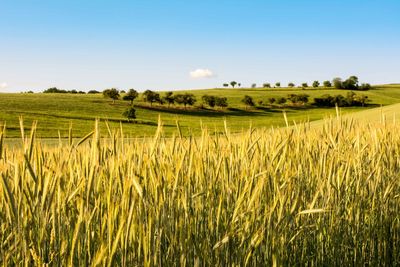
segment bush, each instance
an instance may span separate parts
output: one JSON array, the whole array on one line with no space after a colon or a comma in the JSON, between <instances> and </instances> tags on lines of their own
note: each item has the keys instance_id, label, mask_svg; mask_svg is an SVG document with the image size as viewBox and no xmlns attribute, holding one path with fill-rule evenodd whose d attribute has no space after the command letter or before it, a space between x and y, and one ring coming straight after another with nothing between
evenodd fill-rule
<instances>
[{"instance_id":1,"label":"bush","mask_svg":"<svg viewBox=\"0 0 400 267\"><path fill-rule=\"evenodd\" d=\"M228 107L228 102L226 97L216 97L215 100L216 104L215 102L216 106L223 108L226 107Z\"/></svg>"},{"instance_id":2,"label":"bush","mask_svg":"<svg viewBox=\"0 0 400 267\"><path fill-rule=\"evenodd\" d=\"M215 96L203 95L202 97L203 103L211 107L211 108L215 107L216 103L216 98Z\"/></svg>"},{"instance_id":3,"label":"bush","mask_svg":"<svg viewBox=\"0 0 400 267\"><path fill-rule=\"evenodd\" d=\"M271 104L272 104L276 102L276 99L272 97L270 98L268 98L268 102Z\"/></svg>"},{"instance_id":4,"label":"bush","mask_svg":"<svg viewBox=\"0 0 400 267\"><path fill-rule=\"evenodd\" d=\"M301 104L308 103L308 101L309 95L305 94L290 94L288 97L288 98L293 104L297 104L299 103Z\"/></svg>"},{"instance_id":5,"label":"bush","mask_svg":"<svg viewBox=\"0 0 400 267\"><path fill-rule=\"evenodd\" d=\"M74 89L73 90L69 90L59 89L55 87L51 87L53 88L49 88L43 91L43 93L60 93L77 94L85 94L85 92L83 91L78 91Z\"/></svg>"},{"instance_id":6,"label":"bush","mask_svg":"<svg viewBox=\"0 0 400 267\"><path fill-rule=\"evenodd\" d=\"M49 88L43 91L43 93L72 93L70 92L69 92L66 90L55 88L57 87L51 87L53 88Z\"/></svg>"},{"instance_id":7,"label":"bush","mask_svg":"<svg viewBox=\"0 0 400 267\"><path fill-rule=\"evenodd\" d=\"M278 98L276 99L276 103L280 105L285 104L287 101L287 99L283 97Z\"/></svg>"},{"instance_id":8,"label":"bush","mask_svg":"<svg viewBox=\"0 0 400 267\"><path fill-rule=\"evenodd\" d=\"M337 105L337 106L341 107L360 106L365 106L368 101L368 96L362 95L357 95L353 92L349 92L345 98L343 95L338 95L332 96L327 94L322 96L318 98L314 98L314 105L321 107L333 107Z\"/></svg>"},{"instance_id":9,"label":"bush","mask_svg":"<svg viewBox=\"0 0 400 267\"><path fill-rule=\"evenodd\" d=\"M360 85L358 89L361 90L368 90L372 89L372 86L368 83L364 83Z\"/></svg>"},{"instance_id":10,"label":"bush","mask_svg":"<svg viewBox=\"0 0 400 267\"><path fill-rule=\"evenodd\" d=\"M245 95L243 99L240 101L243 103L247 106L255 106L255 104L252 97L247 95Z\"/></svg>"},{"instance_id":11,"label":"bush","mask_svg":"<svg viewBox=\"0 0 400 267\"><path fill-rule=\"evenodd\" d=\"M136 118L136 111L135 109L131 107L132 108L127 109L123 114L123 116L125 116L128 120L129 121Z\"/></svg>"}]
</instances>

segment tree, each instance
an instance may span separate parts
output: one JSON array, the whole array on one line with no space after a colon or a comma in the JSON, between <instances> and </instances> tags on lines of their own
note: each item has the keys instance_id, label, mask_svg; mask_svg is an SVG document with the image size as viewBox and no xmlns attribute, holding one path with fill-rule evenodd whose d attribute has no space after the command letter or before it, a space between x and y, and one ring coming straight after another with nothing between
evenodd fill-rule
<instances>
[{"instance_id":1,"label":"tree","mask_svg":"<svg viewBox=\"0 0 400 267\"><path fill-rule=\"evenodd\" d=\"M312 85L314 88L318 88L320 84L320 82L318 81L314 81Z\"/></svg>"},{"instance_id":2,"label":"tree","mask_svg":"<svg viewBox=\"0 0 400 267\"><path fill-rule=\"evenodd\" d=\"M238 83L238 87L241 87L241 83Z\"/></svg>"},{"instance_id":3,"label":"tree","mask_svg":"<svg viewBox=\"0 0 400 267\"><path fill-rule=\"evenodd\" d=\"M332 85L333 84L329 81L327 80L323 82L323 86L326 87L331 87Z\"/></svg>"},{"instance_id":4,"label":"tree","mask_svg":"<svg viewBox=\"0 0 400 267\"><path fill-rule=\"evenodd\" d=\"M281 85L281 83L280 82L276 82L275 86L278 87L282 86Z\"/></svg>"},{"instance_id":5,"label":"tree","mask_svg":"<svg viewBox=\"0 0 400 267\"><path fill-rule=\"evenodd\" d=\"M365 83L361 84L361 86L359 86L359 90L369 90L373 87L368 83Z\"/></svg>"},{"instance_id":6,"label":"tree","mask_svg":"<svg viewBox=\"0 0 400 267\"><path fill-rule=\"evenodd\" d=\"M288 87L292 88L296 85L294 83L290 82L289 84L288 82Z\"/></svg>"},{"instance_id":7,"label":"tree","mask_svg":"<svg viewBox=\"0 0 400 267\"><path fill-rule=\"evenodd\" d=\"M268 98L268 102L271 104L272 104L276 102L276 99L272 97L270 98Z\"/></svg>"},{"instance_id":8,"label":"tree","mask_svg":"<svg viewBox=\"0 0 400 267\"><path fill-rule=\"evenodd\" d=\"M364 95L356 95L353 91L349 91L351 92L348 92L346 97L339 95L332 96L327 94L322 96L318 98L314 98L314 105L322 107L331 107L336 106L336 105L340 107L359 106L365 106L365 105L368 101L368 97Z\"/></svg>"},{"instance_id":9,"label":"tree","mask_svg":"<svg viewBox=\"0 0 400 267\"><path fill-rule=\"evenodd\" d=\"M343 89L357 90L358 88L358 77L354 76L350 76L349 78L345 80L342 84Z\"/></svg>"},{"instance_id":10,"label":"tree","mask_svg":"<svg viewBox=\"0 0 400 267\"><path fill-rule=\"evenodd\" d=\"M159 93L153 92L155 91L147 90L143 93L143 98L145 102L149 102L151 106L155 102L159 102L161 101Z\"/></svg>"},{"instance_id":11,"label":"tree","mask_svg":"<svg viewBox=\"0 0 400 267\"><path fill-rule=\"evenodd\" d=\"M332 82L334 88L339 89L343 89L343 83L341 78L337 77L333 79Z\"/></svg>"},{"instance_id":12,"label":"tree","mask_svg":"<svg viewBox=\"0 0 400 267\"><path fill-rule=\"evenodd\" d=\"M368 101L368 96L364 95L360 95L362 96L358 96L354 97L354 102L357 104L362 106L363 108Z\"/></svg>"},{"instance_id":13,"label":"tree","mask_svg":"<svg viewBox=\"0 0 400 267\"><path fill-rule=\"evenodd\" d=\"M308 102L309 95L305 94L291 94L289 95L288 96L289 100L294 104L299 103L303 104Z\"/></svg>"},{"instance_id":14,"label":"tree","mask_svg":"<svg viewBox=\"0 0 400 267\"><path fill-rule=\"evenodd\" d=\"M245 95L243 99L240 101L243 103L247 106L255 106L253 99L251 96Z\"/></svg>"},{"instance_id":15,"label":"tree","mask_svg":"<svg viewBox=\"0 0 400 267\"><path fill-rule=\"evenodd\" d=\"M125 96L124 95L123 100L127 101L131 101L130 102L132 106L134 100L138 97L138 93L137 91L133 89L129 89Z\"/></svg>"},{"instance_id":16,"label":"tree","mask_svg":"<svg viewBox=\"0 0 400 267\"><path fill-rule=\"evenodd\" d=\"M115 88L110 88L112 89L107 89L103 91L103 96L107 98L109 98L113 100L113 103L115 103L115 100L118 100L120 96L119 91Z\"/></svg>"},{"instance_id":17,"label":"tree","mask_svg":"<svg viewBox=\"0 0 400 267\"><path fill-rule=\"evenodd\" d=\"M203 95L202 97L203 103L211 107L212 108L214 108L216 104L216 98L215 96Z\"/></svg>"},{"instance_id":18,"label":"tree","mask_svg":"<svg viewBox=\"0 0 400 267\"><path fill-rule=\"evenodd\" d=\"M59 89L56 87L51 87L53 88L49 88L43 91L43 93L70 93L73 91L68 91L63 89Z\"/></svg>"},{"instance_id":19,"label":"tree","mask_svg":"<svg viewBox=\"0 0 400 267\"><path fill-rule=\"evenodd\" d=\"M287 99L283 97L281 97L277 99L276 102L277 104L281 105L285 103L286 103Z\"/></svg>"},{"instance_id":20,"label":"tree","mask_svg":"<svg viewBox=\"0 0 400 267\"><path fill-rule=\"evenodd\" d=\"M125 116L128 120L129 122L131 119L135 119L136 118L135 109L132 107L131 107L125 111L122 115Z\"/></svg>"},{"instance_id":21,"label":"tree","mask_svg":"<svg viewBox=\"0 0 400 267\"><path fill-rule=\"evenodd\" d=\"M308 84L306 83L302 83L302 87L305 88L309 87L308 86Z\"/></svg>"},{"instance_id":22,"label":"tree","mask_svg":"<svg viewBox=\"0 0 400 267\"><path fill-rule=\"evenodd\" d=\"M235 81L231 81L230 84L232 87L233 89L237 84L237 82Z\"/></svg>"},{"instance_id":23,"label":"tree","mask_svg":"<svg viewBox=\"0 0 400 267\"><path fill-rule=\"evenodd\" d=\"M228 105L227 98L225 97L215 97L215 105L221 108L227 107Z\"/></svg>"},{"instance_id":24,"label":"tree","mask_svg":"<svg viewBox=\"0 0 400 267\"><path fill-rule=\"evenodd\" d=\"M175 100L174 95L173 97L173 92L169 91L170 92L166 92L164 98L163 96L163 100L167 103L168 103L168 107L170 107L171 104L174 104Z\"/></svg>"},{"instance_id":25,"label":"tree","mask_svg":"<svg viewBox=\"0 0 400 267\"><path fill-rule=\"evenodd\" d=\"M269 83L264 83L263 86L265 88L271 88L271 84Z\"/></svg>"},{"instance_id":26,"label":"tree","mask_svg":"<svg viewBox=\"0 0 400 267\"><path fill-rule=\"evenodd\" d=\"M229 87L229 84L228 83L224 83L223 86L224 87Z\"/></svg>"},{"instance_id":27,"label":"tree","mask_svg":"<svg viewBox=\"0 0 400 267\"><path fill-rule=\"evenodd\" d=\"M192 106L196 101L196 99L194 95L192 94L186 93L184 94L179 94L175 95L174 100L175 98L175 102L179 104L183 104L185 106L185 110L187 105L188 105Z\"/></svg>"},{"instance_id":28,"label":"tree","mask_svg":"<svg viewBox=\"0 0 400 267\"><path fill-rule=\"evenodd\" d=\"M91 90L86 93L90 94L99 94L100 92L96 90Z\"/></svg>"},{"instance_id":29,"label":"tree","mask_svg":"<svg viewBox=\"0 0 400 267\"><path fill-rule=\"evenodd\" d=\"M251 88L256 88L257 84L256 86L256 83L253 83L251 86Z\"/></svg>"}]
</instances>

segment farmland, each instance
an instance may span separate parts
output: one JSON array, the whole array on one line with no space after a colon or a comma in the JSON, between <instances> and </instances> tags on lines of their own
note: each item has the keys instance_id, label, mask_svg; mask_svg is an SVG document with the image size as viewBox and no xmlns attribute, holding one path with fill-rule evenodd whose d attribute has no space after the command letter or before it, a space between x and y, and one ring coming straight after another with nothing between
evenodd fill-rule
<instances>
[{"instance_id":1,"label":"farmland","mask_svg":"<svg viewBox=\"0 0 400 267\"><path fill-rule=\"evenodd\" d=\"M98 95L42 94L2 94L2 120L6 122L0 129L0 257L2 265L141 266L205 265L209 266L308 265L400 265L400 180L400 137L396 114L400 113L400 86L383 86L364 92L374 104L366 107L344 108L289 107L285 108L246 108L240 101L244 94L260 99L302 92L298 89L224 89L191 91L199 98L205 94L226 96L234 110L170 109L146 106L140 99L135 102L139 117L136 123L123 122L122 112L130 104L123 101L112 102ZM326 94L343 94L343 90L307 90L307 94L316 97ZM59 130L62 142L48 142L40 137L57 137ZM297 122L315 120L304 125ZM330 119L316 120L330 115ZM270 127L287 125L291 127Z\"/></svg>"},{"instance_id":2,"label":"farmland","mask_svg":"<svg viewBox=\"0 0 400 267\"><path fill-rule=\"evenodd\" d=\"M242 88L238 89L221 89L195 90L175 92L180 93L189 92L194 94L197 99L196 107L201 105L201 97L205 95L226 96L230 107L226 109L219 109L215 110L194 108L189 108L185 110L181 107L173 105L171 109L159 108L156 104L150 109L141 100L141 95L134 103L137 117L136 123L128 123L122 114L131 104L126 101L118 100L114 103L100 94L93 95L51 94L0 94L0 124L6 123L7 129L7 137L19 137L19 117L22 116L27 125L31 125L33 121L38 121L37 137L55 138L68 136L70 126L72 125L74 137L81 137L90 132L93 126L93 121L97 118L101 119L100 128L103 135L107 132L104 121L107 120L112 127L120 127L121 122L126 135L133 137L153 136L156 130L159 116L163 122L165 134L170 136L175 131L177 120L185 136L189 134L199 135L203 126L221 133L224 128L224 120L228 124L232 132L238 132L251 126L258 127L284 126L284 122L282 114L284 109L290 122L294 121L298 122L318 120L335 114L335 108L320 108L311 106L278 108L258 105L252 108L245 107L241 101L244 95L249 95L256 101L267 102L268 98L286 97L290 94L308 94L311 102L314 97L319 97L325 94L335 95L339 94L346 95L347 91L327 88L302 90L297 88ZM400 102L400 85L386 85L376 87L375 89L355 93L366 95L371 101L368 107L349 107L341 109L344 114L382 105L388 105Z\"/></svg>"},{"instance_id":3,"label":"farmland","mask_svg":"<svg viewBox=\"0 0 400 267\"><path fill-rule=\"evenodd\" d=\"M203 128L198 137L181 137L177 128L175 138L163 138L163 128L159 126L154 137L146 142L140 139L125 139L119 128L111 128L107 141L101 138L97 123L92 134L83 139L74 139L70 136L68 144L54 147L42 146L35 138L35 125L23 133L22 149L8 149L0 145L0 258L4 266L19 265L163 266L184 265L190 266L297 265L329 266L338 265L399 265L400 253L400 156L400 125L391 123L367 123L337 118L325 121L322 127L308 127L304 125L279 129L249 129L239 134L232 135L228 127L218 135Z\"/></svg>"}]
</instances>

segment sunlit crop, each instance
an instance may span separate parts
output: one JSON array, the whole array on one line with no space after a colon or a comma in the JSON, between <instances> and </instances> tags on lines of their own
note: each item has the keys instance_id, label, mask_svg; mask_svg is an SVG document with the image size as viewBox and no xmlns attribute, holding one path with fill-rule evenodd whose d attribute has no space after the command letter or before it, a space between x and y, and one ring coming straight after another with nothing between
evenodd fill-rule
<instances>
[{"instance_id":1,"label":"sunlit crop","mask_svg":"<svg viewBox=\"0 0 400 267\"><path fill-rule=\"evenodd\" d=\"M97 126L84 139L74 139L72 130L68 142L53 146L47 146L35 138L35 125L30 133L22 133L20 145L8 146L4 144L4 130L0 135L0 261L2 265L99 266L225 266L312 265L317 266L348 265L400 265L400 134L400 126L392 124L369 125L335 119L326 122L323 127L309 128L305 125L282 129L249 130L240 134L230 134L227 126L223 133L213 134L204 129L199 137L181 137L178 127L175 137L164 138L161 125L153 139L127 139L120 129L109 129L109 139L101 139Z\"/></svg>"}]
</instances>

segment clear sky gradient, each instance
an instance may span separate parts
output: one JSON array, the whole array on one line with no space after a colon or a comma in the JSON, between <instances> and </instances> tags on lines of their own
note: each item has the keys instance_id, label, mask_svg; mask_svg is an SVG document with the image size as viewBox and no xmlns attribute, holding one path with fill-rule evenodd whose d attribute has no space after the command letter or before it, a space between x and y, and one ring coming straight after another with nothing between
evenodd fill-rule
<instances>
[{"instance_id":1,"label":"clear sky gradient","mask_svg":"<svg viewBox=\"0 0 400 267\"><path fill-rule=\"evenodd\" d=\"M92 90L102 90L108 87L162 90L221 87L222 83L234 80L248 86L253 83L274 82L279 81L283 84L307 82L357 75L361 81L375 84L400 82L400 0L243 0L140 0L123 1L115 0L0 0L0 91L39 91L54 86L65 89ZM189 73L198 69L209 70L207 77L192 78Z\"/></svg>"}]
</instances>

